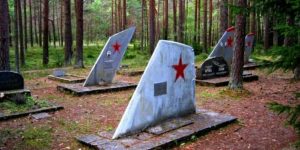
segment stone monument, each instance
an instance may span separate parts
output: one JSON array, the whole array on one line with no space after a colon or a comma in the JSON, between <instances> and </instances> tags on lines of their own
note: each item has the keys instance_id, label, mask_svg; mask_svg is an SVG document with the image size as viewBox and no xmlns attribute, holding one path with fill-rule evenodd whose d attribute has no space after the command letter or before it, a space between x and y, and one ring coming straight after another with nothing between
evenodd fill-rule
<instances>
[{"instance_id":1,"label":"stone monument","mask_svg":"<svg viewBox=\"0 0 300 150\"><path fill-rule=\"evenodd\" d=\"M76 95L80 95L87 94L104 92L132 88L136 87L136 84L129 83L120 81L114 81L115 75L120 65L122 59L127 49L129 43L132 38L135 31L135 27L131 27L110 37L104 47L85 81L83 84L59 85L57 89L64 91L68 91Z\"/></svg>"}]
</instances>

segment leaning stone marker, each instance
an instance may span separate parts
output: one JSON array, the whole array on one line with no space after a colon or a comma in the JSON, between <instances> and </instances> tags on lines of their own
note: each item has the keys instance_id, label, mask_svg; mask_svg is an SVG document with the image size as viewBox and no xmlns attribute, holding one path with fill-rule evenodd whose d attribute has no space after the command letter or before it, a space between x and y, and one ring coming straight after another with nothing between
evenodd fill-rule
<instances>
[{"instance_id":1,"label":"leaning stone marker","mask_svg":"<svg viewBox=\"0 0 300 150\"><path fill-rule=\"evenodd\" d=\"M85 81L83 84L63 85L58 85L58 90L70 92L75 95L81 95L95 93L99 93L108 91L121 90L136 87L136 84L118 81L113 81L116 73L120 65L122 59L127 49L129 43L135 31L135 26L128 29L118 33L110 37L104 47Z\"/></svg>"},{"instance_id":2,"label":"leaning stone marker","mask_svg":"<svg viewBox=\"0 0 300 150\"><path fill-rule=\"evenodd\" d=\"M94 134L77 137L77 140L83 143L99 149L154 149L158 147L162 147L180 140L188 138L195 134L203 133L234 121L236 118L228 115L224 115L208 111L196 109L195 100L195 78L194 55L193 49L189 46L179 43L170 41L160 40L150 60L132 97L118 126L114 133L105 131Z\"/></svg>"}]
</instances>

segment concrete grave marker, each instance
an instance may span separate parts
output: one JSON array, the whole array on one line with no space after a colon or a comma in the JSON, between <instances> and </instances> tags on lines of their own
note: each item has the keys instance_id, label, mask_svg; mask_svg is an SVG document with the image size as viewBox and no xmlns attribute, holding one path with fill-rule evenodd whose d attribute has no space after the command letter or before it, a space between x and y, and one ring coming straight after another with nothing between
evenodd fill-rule
<instances>
[{"instance_id":1,"label":"concrete grave marker","mask_svg":"<svg viewBox=\"0 0 300 150\"><path fill-rule=\"evenodd\" d=\"M90 94L108 92L127 89L136 87L136 84L120 81L113 81L116 73L120 66L121 61L125 53L129 43L132 38L135 31L135 26L125 30L114 35L109 38L100 54L90 72L88 76L83 84L79 84L59 85L57 88L58 90L72 93L74 95L80 96L86 94Z\"/></svg>"},{"instance_id":2,"label":"concrete grave marker","mask_svg":"<svg viewBox=\"0 0 300 150\"><path fill-rule=\"evenodd\" d=\"M91 70L86 80L83 85L84 87L106 83L112 83L112 82L117 71L120 65L122 59L125 53L129 43L135 31L135 27L132 27L128 29L114 35L109 38L102 51Z\"/></svg>"},{"instance_id":3,"label":"concrete grave marker","mask_svg":"<svg viewBox=\"0 0 300 150\"><path fill-rule=\"evenodd\" d=\"M160 40L157 45L136 89L119 124L113 137L114 139L125 135L135 133L160 122L171 118L183 116L188 114L195 113L196 108L195 105L195 79L194 56L193 50L190 46L170 41Z\"/></svg>"},{"instance_id":4,"label":"concrete grave marker","mask_svg":"<svg viewBox=\"0 0 300 150\"><path fill-rule=\"evenodd\" d=\"M21 74L15 72L7 71L0 71L0 91L2 99L8 99L13 101L18 104L22 104L26 102L26 95L30 96L30 91L25 89L24 88L24 80Z\"/></svg>"},{"instance_id":5,"label":"concrete grave marker","mask_svg":"<svg viewBox=\"0 0 300 150\"><path fill-rule=\"evenodd\" d=\"M61 77L66 75L65 71L61 69L56 69L53 71L53 75L56 77Z\"/></svg>"}]
</instances>

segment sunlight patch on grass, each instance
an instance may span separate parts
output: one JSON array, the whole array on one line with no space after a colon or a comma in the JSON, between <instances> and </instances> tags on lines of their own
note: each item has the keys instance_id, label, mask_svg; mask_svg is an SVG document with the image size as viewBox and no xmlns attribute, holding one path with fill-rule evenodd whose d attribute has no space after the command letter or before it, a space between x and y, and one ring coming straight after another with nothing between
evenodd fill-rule
<instances>
[{"instance_id":1,"label":"sunlight patch on grass","mask_svg":"<svg viewBox=\"0 0 300 150\"><path fill-rule=\"evenodd\" d=\"M251 95L251 92L247 90L244 89L240 90L232 90L228 88L227 88L220 90L219 93L220 96L229 97L235 99L240 99L244 97L247 97Z\"/></svg>"}]
</instances>

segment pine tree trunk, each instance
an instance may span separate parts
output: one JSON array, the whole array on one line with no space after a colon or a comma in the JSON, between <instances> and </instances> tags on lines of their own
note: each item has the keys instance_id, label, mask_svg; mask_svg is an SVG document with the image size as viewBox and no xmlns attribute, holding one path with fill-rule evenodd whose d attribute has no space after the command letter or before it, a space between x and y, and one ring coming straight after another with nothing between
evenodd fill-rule
<instances>
[{"instance_id":1,"label":"pine tree trunk","mask_svg":"<svg viewBox=\"0 0 300 150\"><path fill-rule=\"evenodd\" d=\"M158 41L159 38L160 40L160 1L158 1L157 3L157 7L156 11L157 9L156 18L156 35L155 44L157 40Z\"/></svg>"},{"instance_id":2,"label":"pine tree trunk","mask_svg":"<svg viewBox=\"0 0 300 150\"><path fill-rule=\"evenodd\" d=\"M23 34L22 15L21 6L21 2L20 0L17 4L18 14L19 17L18 18L19 20L18 21L19 27L18 25L19 30L20 46L20 55L21 65L24 66L25 64L25 52L24 47Z\"/></svg>"},{"instance_id":3,"label":"pine tree trunk","mask_svg":"<svg viewBox=\"0 0 300 150\"><path fill-rule=\"evenodd\" d=\"M27 19L26 4L26 0L24 0L23 3L24 18L24 43L25 51L27 51L28 36L27 35Z\"/></svg>"},{"instance_id":4,"label":"pine tree trunk","mask_svg":"<svg viewBox=\"0 0 300 150\"><path fill-rule=\"evenodd\" d=\"M245 40L244 41L245 36L246 22L246 18L245 14L241 13L238 13L236 17L236 18L234 41L233 60L231 65L231 69L230 78L229 88L235 90L244 88L243 87L243 80L242 76L243 72L244 58ZM242 8L246 9L247 5L247 0L238 0L238 2L237 6Z\"/></svg>"},{"instance_id":5,"label":"pine tree trunk","mask_svg":"<svg viewBox=\"0 0 300 150\"><path fill-rule=\"evenodd\" d=\"M76 32L76 54L75 67L83 68L84 67L83 60L83 1L81 0L76 0Z\"/></svg>"},{"instance_id":6,"label":"pine tree trunk","mask_svg":"<svg viewBox=\"0 0 300 150\"><path fill-rule=\"evenodd\" d=\"M278 31L275 29L274 28L277 24L277 20L274 16L273 19L273 46L278 46L278 37L279 39Z\"/></svg>"},{"instance_id":7,"label":"pine tree trunk","mask_svg":"<svg viewBox=\"0 0 300 150\"><path fill-rule=\"evenodd\" d=\"M144 14L145 4L145 0L142 0L142 5L141 3L142 7L142 12L141 17L142 15L141 20L141 50L144 50L144 19L145 17L144 16L145 12Z\"/></svg>"},{"instance_id":8,"label":"pine tree trunk","mask_svg":"<svg viewBox=\"0 0 300 150\"><path fill-rule=\"evenodd\" d=\"M177 41L177 0L173 0L173 29L174 37L174 41Z\"/></svg>"},{"instance_id":9,"label":"pine tree trunk","mask_svg":"<svg viewBox=\"0 0 300 150\"><path fill-rule=\"evenodd\" d=\"M202 40L204 51L206 54L208 50L207 41L207 0L203 0L203 13L204 11L203 16L203 35L202 39L203 41Z\"/></svg>"},{"instance_id":10,"label":"pine tree trunk","mask_svg":"<svg viewBox=\"0 0 300 150\"><path fill-rule=\"evenodd\" d=\"M252 33L256 33L256 17L255 8L253 8L255 10L251 11L250 16L251 17L250 22L250 32ZM255 6L254 1L255 0L250 0L250 3L251 7L254 7Z\"/></svg>"},{"instance_id":11,"label":"pine tree trunk","mask_svg":"<svg viewBox=\"0 0 300 150\"><path fill-rule=\"evenodd\" d=\"M9 57L9 18L8 1L6 0L1 0L0 3L0 40L0 71L5 70L10 70Z\"/></svg>"},{"instance_id":12,"label":"pine tree trunk","mask_svg":"<svg viewBox=\"0 0 300 150\"><path fill-rule=\"evenodd\" d=\"M264 49L266 50L270 48L270 44L269 41L270 37L269 35L270 31L269 29L270 25L269 20L269 16L270 15L266 14L264 16Z\"/></svg>"},{"instance_id":13,"label":"pine tree trunk","mask_svg":"<svg viewBox=\"0 0 300 150\"><path fill-rule=\"evenodd\" d=\"M126 4L126 0L123 0L123 10L122 8L123 12L122 15L123 15L122 19L123 17L122 24L122 29L125 30L127 25L127 20L126 16L127 18L126 11L127 5Z\"/></svg>"},{"instance_id":14,"label":"pine tree trunk","mask_svg":"<svg viewBox=\"0 0 300 150\"><path fill-rule=\"evenodd\" d=\"M11 37L12 34L12 31L11 26L12 28L11 21L12 20L10 15L9 13L8 17L9 15L9 21L8 19L9 25L9 46L12 47L12 41L13 43L12 39L12 35Z\"/></svg>"},{"instance_id":15,"label":"pine tree trunk","mask_svg":"<svg viewBox=\"0 0 300 150\"><path fill-rule=\"evenodd\" d=\"M184 24L185 18L184 14L185 8L184 6L185 0L179 0L179 14L178 29L178 42L179 42L183 43L184 41L184 26L185 22Z\"/></svg>"},{"instance_id":16,"label":"pine tree trunk","mask_svg":"<svg viewBox=\"0 0 300 150\"><path fill-rule=\"evenodd\" d=\"M213 9L212 0L209 0L209 30L208 35L209 33L208 38L208 46L210 47L212 44L212 15Z\"/></svg>"},{"instance_id":17,"label":"pine tree trunk","mask_svg":"<svg viewBox=\"0 0 300 150\"><path fill-rule=\"evenodd\" d=\"M59 46L63 46L64 44L64 28L63 23L64 25L63 21L64 23L64 0L61 1L60 17L60 26L61 32L60 36L61 42L60 41L61 45Z\"/></svg>"},{"instance_id":18,"label":"pine tree trunk","mask_svg":"<svg viewBox=\"0 0 300 150\"><path fill-rule=\"evenodd\" d=\"M18 6L19 0L14 0L14 11L15 15L14 24L14 35L15 41L14 39L15 43L15 60L16 72L20 72L19 65L20 67L19 62L19 40L18 36L19 38L18 23L19 17L18 10Z\"/></svg>"},{"instance_id":19,"label":"pine tree trunk","mask_svg":"<svg viewBox=\"0 0 300 150\"><path fill-rule=\"evenodd\" d=\"M114 0L112 0L111 7L112 11L111 9L111 34L114 34L115 33L114 28L115 30L114 23L114 18L115 20L114 15Z\"/></svg>"},{"instance_id":20,"label":"pine tree trunk","mask_svg":"<svg viewBox=\"0 0 300 150\"><path fill-rule=\"evenodd\" d=\"M231 27L232 25L232 16L233 18L232 10L229 6L228 9L228 23L227 27ZM231 5L233 5L233 0L227 0L228 2L228 6Z\"/></svg>"},{"instance_id":21,"label":"pine tree trunk","mask_svg":"<svg viewBox=\"0 0 300 150\"><path fill-rule=\"evenodd\" d=\"M193 37L194 35L193 39L193 43L197 43L197 39L198 29L198 11L199 3L198 2L200 1L196 0L195 1L195 7L194 22L194 30Z\"/></svg>"},{"instance_id":22,"label":"pine tree trunk","mask_svg":"<svg viewBox=\"0 0 300 150\"><path fill-rule=\"evenodd\" d=\"M164 13L163 18L163 39L166 39L167 41L168 37L168 27L169 29L168 24L168 0L164 0L164 8L163 15Z\"/></svg>"},{"instance_id":23,"label":"pine tree trunk","mask_svg":"<svg viewBox=\"0 0 300 150\"><path fill-rule=\"evenodd\" d=\"M156 30L155 27L156 23L154 22L156 22L155 17L155 0L149 0L149 50L150 54L152 54L154 50L155 40L156 35L155 37Z\"/></svg>"},{"instance_id":24,"label":"pine tree trunk","mask_svg":"<svg viewBox=\"0 0 300 150\"><path fill-rule=\"evenodd\" d=\"M56 3L54 3L52 4L53 8L52 6L53 11L52 18L52 24L53 38L53 44L56 49L56 35L55 20L55 10L56 6L55 8L56 4L55 6Z\"/></svg>"},{"instance_id":25,"label":"pine tree trunk","mask_svg":"<svg viewBox=\"0 0 300 150\"><path fill-rule=\"evenodd\" d=\"M293 33L290 33L286 35L284 41L284 46L288 47L291 46L296 43L296 40L297 34ZM289 27L291 27L295 25L295 15L293 14L289 14L288 16L287 14L286 23Z\"/></svg>"},{"instance_id":26,"label":"pine tree trunk","mask_svg":"<svg viewBox=\"0 0 300 150\"><path fill-rule=\"evenodd\" d=\"M42 0L40 0L39 3L39 44L41 48L42 46Z\"/></svg>"},{"instance_id":27,"label":"pine tree trunk","mask_svg":"<svg viewBox=\"0 0 300 150\"><path fill-rule=\"evenodd\" d=\"M30 35L30 42L32 48L33 46L33 31L32 16L32 0L29 0L29 21Z\"/></svg>"},{"instance_id":28,"label":"pine tree trunk","mask_svg":"<svg viewBox=\"0 0 300 150\"><path fill-rule=\"evenodd\" d=\"M35 3L32 4L34 4L33 9L35 15L34 16L34 22L33 26L34 24L34 29L35 43L38 44L39 44L38 33L37 29L38 27L37 23L38 23L37 15L38 13L38 9L36 7L38 6L36 6L36 1L32 1L35 2Z\"/></svg>"},{"instance_id":29,"label":"pine tree trunk","mask_svg":"<svg viewBox=\"0 0 300 150\"><path fill-rule=\"evenodd\" d=\"M198 28L197 26L198 29L197 36L198 34L197 39L197 43L199 43L200 45L201 39L201 10L200 12L201 8L200 10L201 6L201 0L199 0L198 5L199 3L198 10Z\"/></svg>"},{"instance_id":30,"label":"pine tree trunk","mask_svg":"<svg viewBox=\"0 0 300 150\"><path fill-rule=\"evenodd\" d=\"M43 34L43 65L48 65L49 59L49 52L48 48L49 49L48 45L49 29L48 23L49 15L49 2L48 0L44 0L44 5L43 10L44 8L43 19L43 27L44 25Z\"/></svg>"},{"instance_id":31,"label":"pine tree trunk","mask_svg":"<svg viewBox=\"0 0 300 150\"><path fill-rule=\"evenodd\" d=\"M220 35L219 36L221 37L228 27L228 10L227 3L228 5L228 0L220 0L220 25L219 23L220 27L219 26L220 33L219 33Z\"/></svg>"},{"instance_id":32,"label":"pine tree trunk","mask_svg":"<svg viewBox=\"0 0 300 150\"><path fill-rule=\"evenodd\" d=\"M64 4L65 18L64 16L65 22L65 36L64 34L65 38L65 61L64 63L66 66L71 64L72 54L72 33L71 28L72 30L71 21L71 4L70 0L64 0L65 3Z\"/></svg>"}]
</instances>

